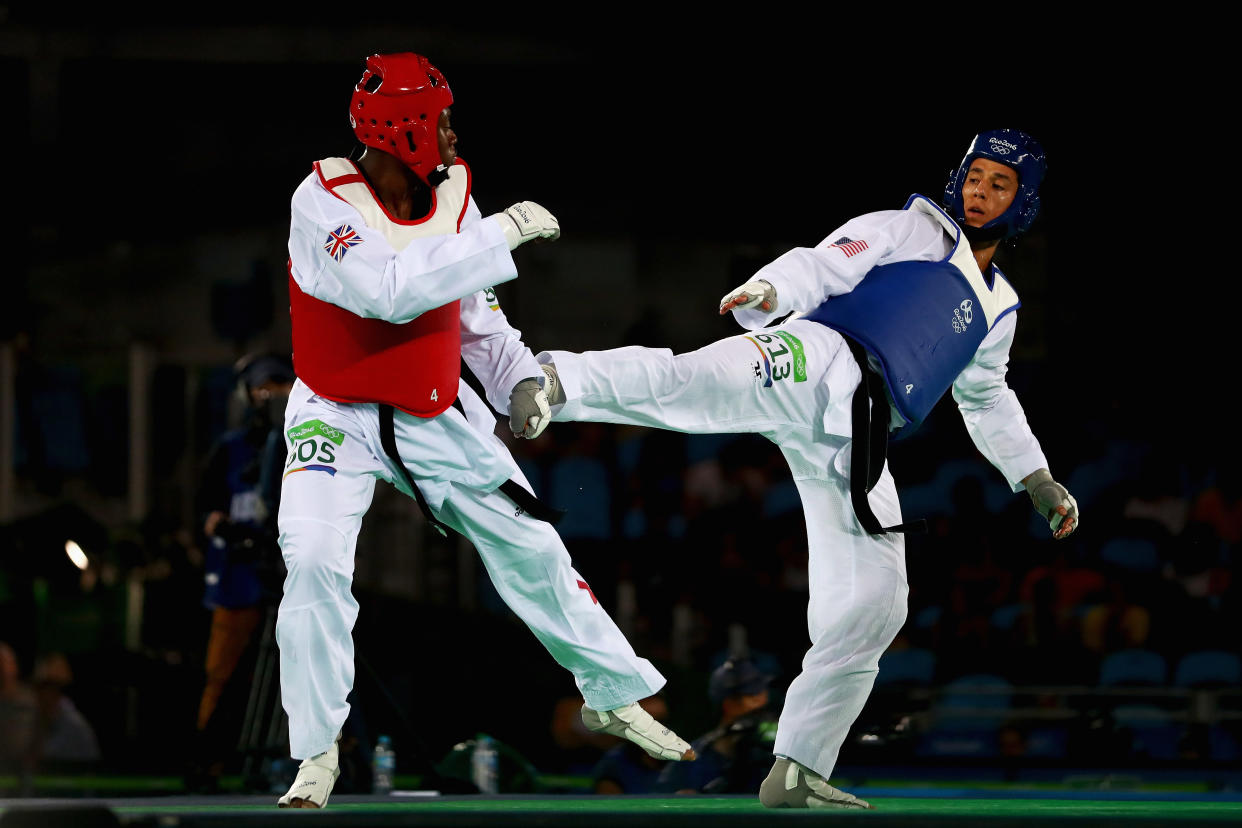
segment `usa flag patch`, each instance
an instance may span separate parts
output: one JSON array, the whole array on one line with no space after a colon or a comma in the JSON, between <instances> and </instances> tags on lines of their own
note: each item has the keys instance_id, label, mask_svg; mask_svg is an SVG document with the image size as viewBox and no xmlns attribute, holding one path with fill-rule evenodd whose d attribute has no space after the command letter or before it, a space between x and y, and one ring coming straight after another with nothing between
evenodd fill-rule
<instances>
[{"instance_id":1,"label":"usa flag patch","mask_svg":"<svg viewBox=\"0 0 1242 828\"><path fill-rule=\"evenodd\" d=\"M362 243L363 240L351 226L346 224L339 227L330 233L322 248L335 260L340 262L349 248Z\"/></svg>"},{"instance_id":2,"label":"usa flag patch","mask_svg":"<svg viewBox=\"0 0 1242 828\"><path fill-rule=\"evenodd\" d=\"M847 258L862 252L868 248L867 242L860 240L852 240L847 237L842 237L828 246L841 249Z\"/></svg>"}]
</instances>

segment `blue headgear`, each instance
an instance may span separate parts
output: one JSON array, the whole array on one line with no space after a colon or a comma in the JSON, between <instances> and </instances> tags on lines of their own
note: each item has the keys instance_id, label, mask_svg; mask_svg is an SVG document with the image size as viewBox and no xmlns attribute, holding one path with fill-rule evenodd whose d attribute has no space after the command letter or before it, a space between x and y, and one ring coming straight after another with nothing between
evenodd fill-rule
<instances>
[{"instance_id":1,"label":"blue headgear","mask_svg":"<svg viewBox=\"0 0 1242 828\"><path fill-rule=\"evenodd\" d=\"M1030 136L1018 130L1001 129L981 132L974 139L957 171L951 175L945 191L944 206L950 214L967 232L968 237L979 239L1010 238L1028 230L1039 211L1039 187L1046 171L1046 159L1042 146ZM978 158L985 158L1012 167L1019 176L1019 189L1012 203L1005 213L980 228L966 228L962 189L972 161Z\"/></svg>"}]
</instances>

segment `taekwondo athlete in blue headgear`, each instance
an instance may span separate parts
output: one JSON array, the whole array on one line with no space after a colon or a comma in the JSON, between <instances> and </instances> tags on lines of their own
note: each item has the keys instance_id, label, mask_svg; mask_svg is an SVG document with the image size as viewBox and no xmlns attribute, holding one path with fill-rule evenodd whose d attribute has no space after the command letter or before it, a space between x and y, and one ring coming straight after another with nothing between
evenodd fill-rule
<instances>
[{"instance_id":1,"label":"taekwondo athlete in blue headgear","mask_svg":"<svg viewBox=\"0 0 1242 828\"><path fill-rule=\"evenodd\" d=\"M1077 503L1050 473L1048 461L1006 376L1020 302L1016 290L992 260L1000 242L1029 229L1039 209L1039 189L1046 165L1042 148L1024 132L996 130L978 134L950 183L947 209L936 200L916 193L900 208L860 214L831 231L815 246L788 250L720 300L720 313L731 312L747 332L680 355L666 349L631 347L588 352L546 351L538 357L552 381L548 396L554 420L612 422L694 433L759 433L780 446L799 492L807 531L810 648L786 693L773 749L776 761L759 793L765 807L867 808L867 803L828 784L841 746L871 692L880 657L906 621L907 603L904 533L919 524L905 524L885 452L890 433L910 434L949 390L974 444L1016 492L1026 491L1056 538L1066 538L1078 525ZM887 160L879 156L866 161L883 172Z\"/></svg>"}]
</instances>

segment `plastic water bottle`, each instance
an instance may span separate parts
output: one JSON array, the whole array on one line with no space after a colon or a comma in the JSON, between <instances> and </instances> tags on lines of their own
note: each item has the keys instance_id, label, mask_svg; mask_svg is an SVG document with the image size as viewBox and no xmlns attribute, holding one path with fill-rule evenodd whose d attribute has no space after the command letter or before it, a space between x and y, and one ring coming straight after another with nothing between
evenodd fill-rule
<instances>
[{"instance_id":1,"label":"plastic water bottle","mask_svg":"<svg viewBox=\"0 0 1242 828\"><path fill-rule=\"evenodd\" d=\"M498 771L499 757L493 738L485 734L478 734L472 756L472 779L480 793L489 794L498 793Z\"/></svg>"},{"instance_id":2,"label":"plastic water bottle","mask_svg":"<svg viewBox=\"0 0 1242 828\"><path fill-rule=\"evenodd\" d=\"M386 796L392 791L395 772L396 760L390 737L386 735L380 735L373 753L373 793Z\"/></svg>"}]
</instances>

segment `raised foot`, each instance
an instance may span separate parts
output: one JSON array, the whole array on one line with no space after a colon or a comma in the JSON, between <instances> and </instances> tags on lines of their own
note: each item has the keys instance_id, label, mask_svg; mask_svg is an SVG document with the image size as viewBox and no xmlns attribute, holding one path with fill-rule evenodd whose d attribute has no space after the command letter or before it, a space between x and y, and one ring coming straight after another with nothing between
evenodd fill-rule
<instances>
[{"instance_id":1,"label":"raised foot","mask_svg":"<svg viewBox=\"0 0 1242 828\"><path fill-rule=\"evenodd\" d=\"M698 758L692 747L668 728L656 720L636 702L608 711L596 711L584 705L581 711L581 717L585 726L594 732L603 732L629 740L655 758L674 761L692 761Z\"/></svg>"}]
</instances>

